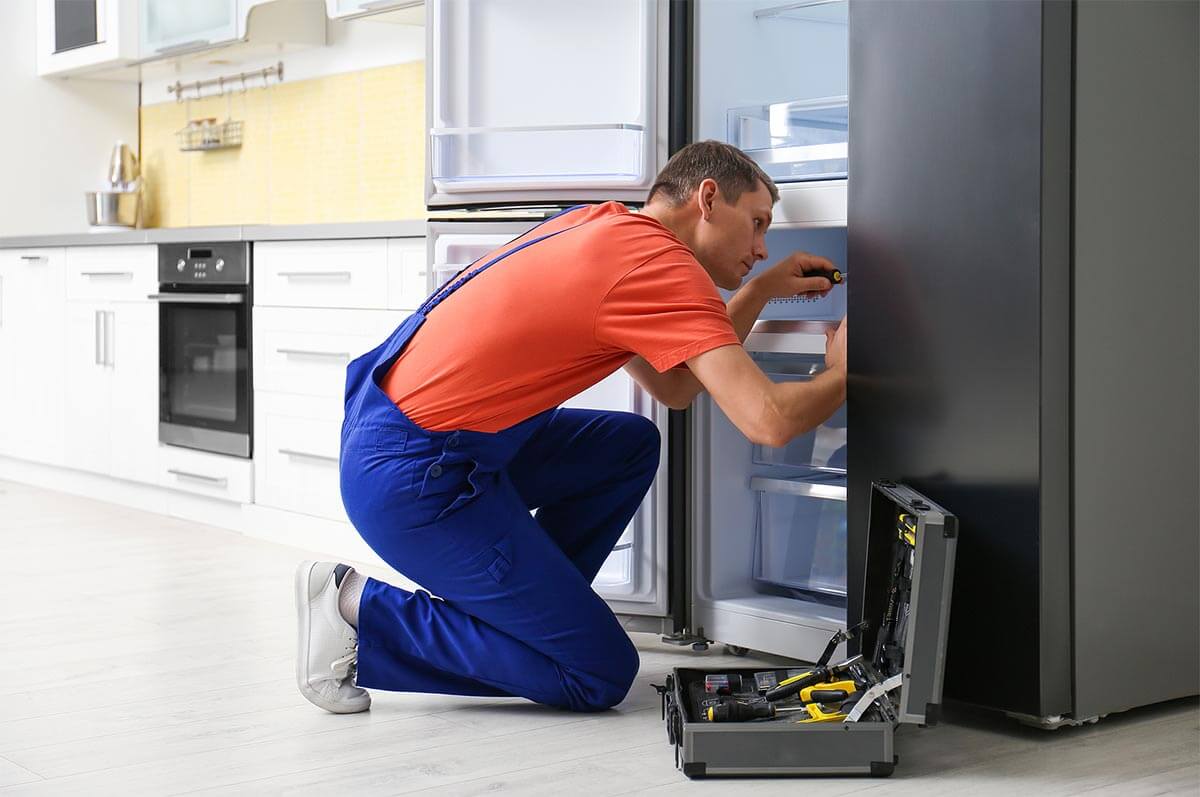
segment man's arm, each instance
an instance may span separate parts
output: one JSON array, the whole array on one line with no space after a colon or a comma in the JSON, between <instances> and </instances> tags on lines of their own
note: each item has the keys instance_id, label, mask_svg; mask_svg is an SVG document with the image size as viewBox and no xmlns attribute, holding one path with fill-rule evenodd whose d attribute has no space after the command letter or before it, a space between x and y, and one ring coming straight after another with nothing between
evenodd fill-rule
<instances>
[{"instance_id":1,"label":"man's arm","mask_svg":"<svg viewBox=\"0 0 1200 797\"><path fill-rule=\"evenodd\" d=\"M823 277L805 276L805 272L833 271L833 264L824 258L797 251L762 274L746 283L731 298L726 306L738 339L744 342L763 309L771 298L801 294L820 296L827 293L833 284ZM685 409L706 386L687 368L676 368L660 374L642 358L634 356L625 367L627 372L658 401L674 409Z\"/></svg>"},{"instance_id":2,"label":"man's arm","mask_svg":"<svg viewBox=\"0 0 1200 797\"><path fill-rule=\"evenodd\" d=\"M730 345L714 349L687 360L689 368L737 428L753 443L781 447L795 437L811 430L830 417L845 400L846 381L845 350L846 325L844 320L836 332L831 334L827 347L827 368L810 380L802 382L773 383L759 368L741 346Z\"/></svg>"}]
</instances>

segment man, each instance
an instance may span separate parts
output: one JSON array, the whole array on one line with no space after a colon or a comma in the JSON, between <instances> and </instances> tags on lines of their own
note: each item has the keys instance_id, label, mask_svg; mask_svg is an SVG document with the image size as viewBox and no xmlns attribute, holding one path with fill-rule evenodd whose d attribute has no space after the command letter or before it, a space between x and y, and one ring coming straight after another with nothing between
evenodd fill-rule
<instances>
[{"instance_id":1,"label":"man","mask_svg":"<svg viewBox=\"0 0 1200 797\"><path fill-rule=\"evenodd\" d=\"M703 389L751 441L778 447L830 417L845 398L846 322L827 338L826 370L809 382L774 384L740 346L768 299L827 290L830 261L797 252L748 283L725 306L715 288L737 289L755 262L768 257L764 240L778 192L760 167L734 147L703 141L680 150L663 169L640 214L613 202L567 210L483 258L433 296L379 347L349 365L341 457L341 492L351 522L382 559L433 593L402 590L331 563L304 562L296 574L300 640L297 676L304 697L332 713L367 710L371 697L363 687L462 695L514 695L578 711L604 710L623 700L640 666L635 647L590 583L643 499L659 464L659 434L651 421L629 413L555 408L623 366L657 401L683 409Z\"/></svg>"}]
</instances>

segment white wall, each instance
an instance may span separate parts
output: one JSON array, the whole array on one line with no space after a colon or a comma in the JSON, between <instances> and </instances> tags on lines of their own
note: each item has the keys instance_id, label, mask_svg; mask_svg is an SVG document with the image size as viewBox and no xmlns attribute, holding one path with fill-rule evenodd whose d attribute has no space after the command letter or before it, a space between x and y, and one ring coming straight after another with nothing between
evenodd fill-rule
<instances>
[{"instance_id":1,"label":"white wall","mask_svg":"<svg viewBox=\"0 0 1200 797\"><path fill-rule=\"evenodd\" d=\"M0 127L0 173L3 177L0 193L0 237L85 231L87 227L84 191L99 188L106 173L110 152L116 139L135 144L138 136L138 85L74 79L40 78L36 75L35 0L8 0L0 4L0 107L4 112L4 122Z\"/></svg>"}]
</instances>

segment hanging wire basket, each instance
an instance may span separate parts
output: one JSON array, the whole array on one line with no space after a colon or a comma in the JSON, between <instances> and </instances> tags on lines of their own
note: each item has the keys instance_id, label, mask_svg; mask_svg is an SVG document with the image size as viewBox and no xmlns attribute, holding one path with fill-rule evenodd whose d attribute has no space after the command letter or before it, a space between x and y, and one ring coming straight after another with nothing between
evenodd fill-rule
<instances>
[{"instance_id":1,"label":"hanging wire basket","mask_svg":"<svg viewBox=\"0 0 1200 797\"><path fill-rule=\"evenodd\" d=\"M243 131L243 122L239 120L228 120L220 123L215 119L195 119L176 132L180 151L198 151L240 147L242 143Z\"/></svg>"}]
</instances>

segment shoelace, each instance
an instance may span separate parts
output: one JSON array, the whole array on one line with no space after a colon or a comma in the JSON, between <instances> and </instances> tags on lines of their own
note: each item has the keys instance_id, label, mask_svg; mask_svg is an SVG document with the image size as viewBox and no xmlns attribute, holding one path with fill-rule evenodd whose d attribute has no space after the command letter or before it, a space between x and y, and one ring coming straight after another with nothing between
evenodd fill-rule
<instances>
[{"instance_id":1,"label":"shoelace","mask_svg":"<svg viewBox=\"0 0 1200 797\"><path fill-rule=\"evenodd\" d=\"M353 678L356 673L356 665L357 653L356 649L351 649L351 652L344 656L333 661L331 665L332 674L341 682L349 678Z\"/></svg>"}]
</instances>

